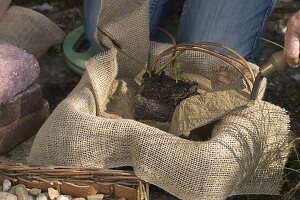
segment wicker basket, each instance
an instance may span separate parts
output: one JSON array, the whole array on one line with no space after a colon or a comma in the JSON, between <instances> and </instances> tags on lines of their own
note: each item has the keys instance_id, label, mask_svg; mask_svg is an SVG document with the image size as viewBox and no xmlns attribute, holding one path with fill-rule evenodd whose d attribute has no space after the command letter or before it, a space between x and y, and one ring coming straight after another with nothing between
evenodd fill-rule
<instances>
[{"instance_id":1,"label":"wicker basket","mask_svg":"<svg viewBox=\"0 0 300 200\"><path fill-rule=\"evenodd\" d=\"M61 194L65 194L77 197L85 197L89 195L93 195L99 193L104 194L110 197L118 197L130 200L149 200L149 189L148 184L136 177L131 171L110 169L90 168L81 168L58 166L29 166L4 160L0 160L0 179L4 180L5 178L10 180L14 185L19 184L23 184L28 188L38 188L45 191L50 187L58 190Z\"/></svg>"}]
</instances>

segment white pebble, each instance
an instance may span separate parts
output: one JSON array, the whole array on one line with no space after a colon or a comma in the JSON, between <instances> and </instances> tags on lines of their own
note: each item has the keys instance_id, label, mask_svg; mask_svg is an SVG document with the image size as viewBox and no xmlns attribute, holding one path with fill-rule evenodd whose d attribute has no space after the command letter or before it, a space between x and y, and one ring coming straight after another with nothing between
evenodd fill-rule
<instances>
[{"instance_id":1,"label":"white pebble","mask_svg":"<svg viewBox=\"0 0 300 200\"><path fill-rule=\"evenodd\" d=\"M28 200L34 200L34 197L29 195L27 199Z\"/></svg>"},{"instance_id":2,"label":"white pebble","mask_svg":"<svg viewBox=\"0 0 300 200\"><path fill-rule=\"evenodd\" d=\"M47 193L41 193L37 195L36 200L48 200L48 197L47 199L48 195Z\"/></svg>"},{"instance_id":3,"label":"white pebble","mask_svg":"<svg viewBox=\"0 0 300 200\"><path fill-rule=\"evenodd\" d=\"M87 196L87 200L101 200L105 197L104 196L103 194L95 194L97 195L93 195Z\"/></svg>"},{"instance_id":4,"label":"white pebble","mask_svg":"<svg viewBox=\"0 0 300 200\"><path fill-rule=\"evenodd\" d=\"M17 196L6 192L0 192L0 199L3 200L17 200Z\"/></svg>"},{"instance_id":5,"label":"white pebble","mask_svg":"<svg viewBox=\"0 0 300 200\"><path fill-rule=\"evenodd\" d=\"M15 190L16 194L18 198L18 200L28 200L28 192L25 186L21 184L17 185L17 186Z\"/></svg>"},{"instance_id":6,"label":"white pebble","mask_svg":"<svg viewBox=\"0 0 300 200\"><path fill-rule=\"evenodd\" d=\"M48 200L46 196L42 195L43 196L39 196L35 199L38 200Z\"/></svg>"},{"instance_id":7,"label":"white pebble","mask_svg":"<svg viewBox=\"0 0 300 200\"><path fill-rule=\"evenodd\" d=\"M53 200L59 196L60 195L58 191L59 190L56 190L52 188L48 188L48 194L51 200Z\"/></svg>"},{"instance_id":8,"label":"white pebble","mask_svg":"<svg viewBox=\"0 0 300 200\"><path fill-rule=\"evenodd\" d=\"M7 180L9 179L4 179L3 184L2 188L3 186L3 192L6 192L10 190L11 186L12 186L11 181Z\"/></svg>"},{"instance_id":9,"label":"white pebble","mask_svg":"<svg viewBox=\"0 0 300 200\"><path fill-rule=\"evenodd\" d=\"M17 186L12 186L8 192L9 193L16 195L16 192L15 191Z\"/></svg>"},{"instance_id":10,"label":"white pebble","mask_svg":"<svg viewBox=\"0 0 300 200\"><path fill-rule=\"evenodd\" d=\"M63 195L65 196L69 199L67 200L73 200L72 196L70 195Z\"/></svg>"},{"instance_id":11,"label":"white pebble","mask_svg":"<svg viewBox=\"0 0 300 200\"><path fill-rule=\"evenodd\" d=\"M33 188L31 189L29 189L28 192L30 195L35 196L36 196L41 193L41 189Z\"/></svg>"},{"instance_id":12,"label":"white pebble","mask_svg":"<svg viewBox=\"0 0 300 200\"><path fill-rule=\"evenodd\" d=\"M293 74L295 75L291 75L290 77L295 80L298 81L300 81L300 74Z\"/></svg>"},{"instance_id":13,"label":"white pebble","mask_svg":"<svg viewBox=\"0 0 300 200\"><path fill-rule=\"evenodd\" d=\"M55 199L58 200L68 200L70 199L66 196L64 195L60 195Z\"/></svg>"}]
</instances>

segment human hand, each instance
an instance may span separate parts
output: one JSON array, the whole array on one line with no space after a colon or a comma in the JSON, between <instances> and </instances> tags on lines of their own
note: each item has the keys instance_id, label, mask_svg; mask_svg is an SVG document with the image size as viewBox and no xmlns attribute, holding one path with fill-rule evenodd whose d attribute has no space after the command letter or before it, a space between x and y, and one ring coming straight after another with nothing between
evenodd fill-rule
<instances>
[{"instance_id":1,"label":"human hand","mask_svg":"<svg viewBox=\"0 0 300 200\"><path fill-rule=\"evenodd\" d=\"M289 20L287 24L287 29L285 35L285 40L284 45L285 49L284 51L286 59L289 65L290 66L296 68L294 67L298 67L299 63L299 57L300 39L300 10L294 14Z\"/></svg>"}]
</instances>

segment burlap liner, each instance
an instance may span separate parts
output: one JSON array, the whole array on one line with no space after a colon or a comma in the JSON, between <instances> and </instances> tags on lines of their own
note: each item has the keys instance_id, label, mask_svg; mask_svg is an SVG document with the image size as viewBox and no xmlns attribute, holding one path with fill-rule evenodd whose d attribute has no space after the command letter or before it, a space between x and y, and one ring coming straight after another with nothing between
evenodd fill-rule
<instances>
[{"instance_id":1,"label":"burlap liner","mask_svg":"<svg viewBox=\"0 0 300 200\"><path fill-rule=\"evenodd\" d=\"M16 6L11 6L0 20L0 40L5 42L10 43L24 50L38 58L45 54L48 49L52 46L56 44L60 44L64 38L65 34L60 28L46 17L37 12L30 9L25 8Z\"/></svg>"},{"instance_id":2,"label":"burlap liner","mask_svg":"<svg viewBox=\"0 0 300 200\"><path fill-rule=\"evenodd\" d=\"M266 102L259 100L252 106L237 113L223 117L214 128L212 140L202 142L194 142L182 139L171 134L158 129L130 119L131 109L134 87L126 87L135 83L125 79L116 82L117 68L116 50L112 49L91 59L87 65L87 71L80 82L72 92L55 110L36 136L29 159L32 163L80 166L115 167L128 165L134 167L134 171L139 178L156 185L182 199L222 199L232 194L258 193L269 194L278 194L281 184L282 171L288 152L288 146L287 139L289 127L289 119L284 110ZM120 99L128 103L128 107L123 107L118 103Z\"/></svg>"},{"instance_id":3,"label":"burlap liner","mask_svg":"<svg viewBox=\"0 0 300 200\"><path fill-rule=\"evenodd\" d=\"M145 124L132 119L133 105L133 99L137 92L138 84L132 80L144 67L137 64L113 47L111 41L104 35L98 32L99 40L110 49L96 56L87 62L87 70L80 82L64 101L60 103L38 133L33 144L29 158L31 163L80 166L92 166L108 168L122 166L133 166L135 174L140 178L158 186L178 197L184 199L222 199L235 194L278 194L281 186L283 168L288 154L289 146L287 141L289 130L289 118L284 110L276 106L258 99L253 105L230 115L223 116L214 127L212 139L202 142L196 142L183 139L154 127ZM102 4L102 10L99 22L103 29L114 35L123 45L122 50L130 54L144 64L164 49L165 45L154 43L150 47L148 37L148 0L131 1L127 0L112 1L104 0ZM234 69L227 63L216 57L206 53L188 51L179 58L182 65L178 74L190 73L204 77L212 82L212 93L219 91L226 91L231 88L238 92L246 89L231 83L241 80ZM238 62L232 61L236 66L243 68ZM219 82L225 78L227 82L222 84ZM265 90L262 87L260 98Z\"/></svg>"}]
</instances>

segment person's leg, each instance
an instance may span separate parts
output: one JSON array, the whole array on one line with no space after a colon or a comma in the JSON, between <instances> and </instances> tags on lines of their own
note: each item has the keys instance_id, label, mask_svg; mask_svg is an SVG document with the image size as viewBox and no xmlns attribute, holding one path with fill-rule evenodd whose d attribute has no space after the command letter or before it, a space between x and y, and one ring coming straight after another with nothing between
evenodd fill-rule
<instances>
[{"instance_id":1,"label":"person's leg","mask_svg":"<svg viewBox=\"0 0 300 200\"><path fill-rule=\"evenodd\" d=\"M101 4L101 0L84 0L83 8L84 18L84 25L85 33L88 39L91 46L94 50L98 52L103 51L103 50L100 46L98 41L97 40L97 25L98 19L100 12Z\"/></svg>"},{"instance_id":2,"label":"person's leg","mask_svg":"<svg viewBox=\"0 0 300 200\"><path fill-rule=\"evenodd\" d=\"M174 1L172 0L150 0L150 38L153 39L155 38L157 31L157 27L161 27L165 21L172 8Z\"/></svg>"},{"instance_id":3,"label":"person's leg","mask_svg":"<svg viewBox=\"0 0 300 200\"><path fill-rule=\"evenodd\" d=\"M186 0L183 9L178 32L177 39L179 43L196 43L202 41L208 41L222 43L234 49L249 60L252 60L258 41L260 37L266 20L271 12L276 0L199 0Z\"/></svg>"},{"instance_id":4,"label":"person's leg","mask_svg":"<svg viewBox=\"0 0 300 200\"><path fill-rule=\"evenodd\" d=\"M97 34L97 25L98 17L100 13L101 4L101 0L84 0L84 26L85 32L90 43L93 49L98 52L102 51L102 50L97 41L96 32ZM150 0L150 30L151 38L154 38L156 34L157 30L156 29L157 27L162 25L170 11L171 11L173 0Z\"/></svg>"}]
</instances>

